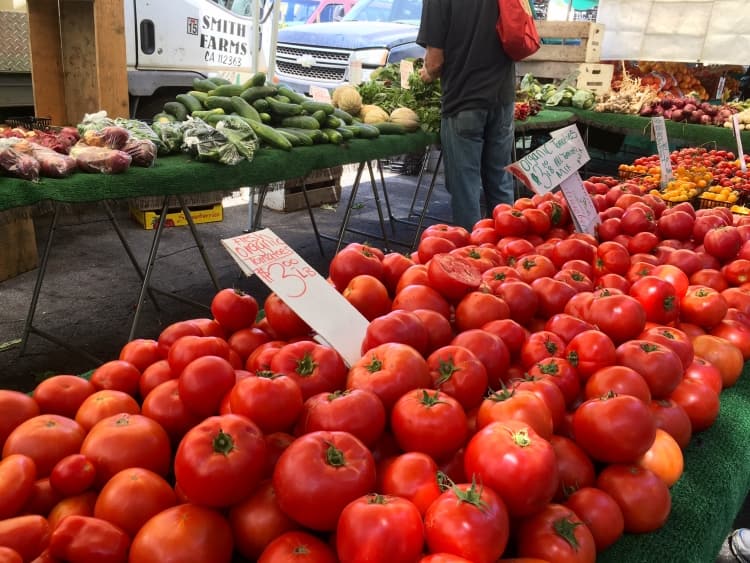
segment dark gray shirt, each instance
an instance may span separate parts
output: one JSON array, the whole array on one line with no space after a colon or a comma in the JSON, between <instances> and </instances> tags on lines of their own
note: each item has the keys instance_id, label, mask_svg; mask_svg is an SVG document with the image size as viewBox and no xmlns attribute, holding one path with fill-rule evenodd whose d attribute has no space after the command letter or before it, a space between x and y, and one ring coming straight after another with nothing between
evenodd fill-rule
<instances>
[{"instance_id":1,"label":"dark gray shirt","mask_svg":"<svg viewBox=\"0 0 750 563\"><path fill-rule=\"evenodd\" d=\"M444 53L444 63L441 76L442 100L442 114L451 115L467 109L486 109L501 103L512 103L515 93L515 72L513 62L504 52L497 36L495 27L499 12L498 0L424 0L417 43L424 47L428 46L443 49Z\"/></svg>"}]
</instances>

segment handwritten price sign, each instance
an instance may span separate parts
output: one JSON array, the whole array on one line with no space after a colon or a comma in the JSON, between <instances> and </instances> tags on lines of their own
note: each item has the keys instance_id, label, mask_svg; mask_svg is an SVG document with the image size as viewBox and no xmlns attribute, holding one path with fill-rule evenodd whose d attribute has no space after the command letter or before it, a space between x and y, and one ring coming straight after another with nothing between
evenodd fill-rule
<instances>
[{"instance_id":1,"label":"handwritten price sign","mask_svg":"<svg viewBox=\"0 0 750 563\"><path fill-rule=\"evenodd\" d=\"M360 357L360 346L369 322L312 267L270 229L264 229L220 241L247 276L256 275L272 290L298 315L338 352L350 366Z\"/></svg>"}]
</instances>

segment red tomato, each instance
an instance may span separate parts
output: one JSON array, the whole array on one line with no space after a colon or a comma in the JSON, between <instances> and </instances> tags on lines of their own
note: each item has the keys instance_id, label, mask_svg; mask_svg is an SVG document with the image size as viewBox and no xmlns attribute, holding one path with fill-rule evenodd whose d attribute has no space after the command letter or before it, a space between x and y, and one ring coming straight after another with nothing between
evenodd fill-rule
<instances>
[{"instance_id":1,"label":"red tomato","mask_svg":"<svg viewBox=\"0 0 750 563\"><path fill-rule=\"evenodd\" d=\"M636 371L629 367L618 365L613 365L601 369L594 373L585 384L584 395L585 399L592 399L601 397L612 391L619 395L628 395L633 396L641 400L646 404L650 404L651 400L651 392L644 378Z\"/></svg>"},{"instance_id":2,"label":"red tomato","mask_svg":"<svg viewBox=\"0 0 750 563\"><path fill-rule=\"evenodd\" d=\"M267 460L264 472L264 477L270 477L278 459L283 452L295 439L293 435L282 432L276 432L263 436L267 447Z\"/></svg>"},{"instance_id":3,"label":"red tomato","mask_svg":"<svg viewBox=\"0 0 750 563\"><path fill-rule=\"evenodd\" d=\"M550 317L546 322L543 330L555 333L567 344L578 334L587 330L592 330L595 328L585 321L572 315L565 313L559 313Z\"/></svg>"},{"instance_id":4,"label":"red tomato","mask_svg":"<svg viewBox=\"0 0 750 563\"><path fill-rule=\"evenodd\" d=\"M340 355L335 350L312 341L301 341L288 344L281 348L272 359L270 366L271 372L283 374L288 377L299 386L304 400L315 394L323 392L332 392L342 388L346 382L347 369Z\"/></svg>"},{"instance_id":5,"label":"red tomato","mask_svg":"<svg viewBox=\"0 0 750 563\"><path fill-rule=\"evenodd\" d=\"M219 324L226 330L227 334L231 334L239 330L250 327L255 323L259 308L258 304L254 297L236 288L226 288L217 292L212 299L210 307L212 315Z\"/></svg>"},{"instance_id":6,"label":"red tomato","mask_svg":"<svg viewBox=\"0 0 750 563\"><path fill-rule=\"evenodd\" d=\"M482 291L473 291L464 296L457 305L455 311L455 325L459 331L481 328L484 324L494 320L507 319L510 315L510 310L506 302L501 298L491 293L487 293Z\"/></svg>"},{"instance_id":7,"label":"red tomato","mask_svg":"<svg viewBox=\"0 0 750 563\"><path fill-rule=\"evenodd\" d=\"M742 372L744 364L744 360L741 351L733 344L726 339L711 335L701 335L693 338L693 344L696 355L701 357L713 364L720 372L722 377L722 388L728 388L734 385Z\"/></svg>"},{"instance_id":8,"label":"red tomato","mask_svg":"<svg viewBox=\"0 0 750 563\"><path fill-rule=\"evenodd\" d=\"M0 545L15 550L21 557L24 562L31 561L40 555L48 546L51 532L48 522L42 515L25 515L6 519L0 521Z\"/></svg>"},{"instance_id":9,"label":"red tomato","mask_svg":"<svg viewBox=\"0 0 750 563\"><path fill-rule=\"evenodd\" d=\"M96 491L89 491L83 494L65 498L58 502L49 512L47 518L51 530L54 530L62 520L64 518L69 515L94 516L94 509L98 494Z\"/></svg>"},{"instance_id":10,"label":"red tomato","mask_svg":"<svg viewBox=\"0 0 750 563\"><path fill-rule=\"evenodd\" d=\"M434 553L450 553L476 563L494 563L505 551L509 534L509 517L505 504L498 494L488 487L483 487L474 483L454 485L432 503L425 514L425 538L429 550Z\"/></svg>"},{"instance_id":11,"label":"red tomato","mask_svg":"<svg viewBox=\"0 0 750 563\"><path fill-rule=\"evenodd\" d=\"M535 557L557 563L594 563L596 559L596 547L592 533L579 517L568 507L557 504L549 504L533 515L521 522L517 534L518 545L517 550L520 557Z\"/></svg>"},{"instance_id":12,"label":"red tomato","mask_svg":"<svg viewBox=\"0 0 750 563\"><path fill-rule=\"evenodd\" d=\"M636 280L630 287L629 294L640 302L644 309L647 321L665 325L675 321L679 318L679 308L680 302L674 286L669 282L654 275L649 275Z\"/></svg>"},{"instance_id":13,"label":"red tomato","mask_svg":"<svg viewBox=\"0 0 750 563\"><path fill-rule=\"evenodd\" d=\"M0 520L16 516L29 499L32 493L36 479L36 468L33 459L25 455L19 454L11 454L3 458L0 462L0 485L2 489L0 493Z\"/></svg>"},{"instance_id":14,"label":"red tomato","mask_svg":"<svg viewBox=\"0 0 750 563\"><path fill-rule=\"evenodd\" d=\"M507 371L510 363L510 356L507 347L501 338L481 329L473 329L459 333L452 341L450 345L466 347L483 363L487 374L488 384L492 389L500 388L500 381Z\"/></svg>"},{"instance_id":15,"label":"red tomato","mask_svg":"<svg viewBox=\"0 0 750 563\"><path fill-rule=\"evenodd\" d=\"M649 470L635 465L624 465L616 464L605 467L599 475L596 485L613 498L621 508L624 519L624 530L629 533L646 533L654 531L663 526L669 515L671 508L671 499L668 487L658 476Z\"/></svg>"},{"instance_id":16,"label":"red tomato","mask_svg":"<svg viewBox=\"0 0 750 563\"><path fill-rule=\"evenodd\" d=\"M653 398L666 398L682 380L683 369L681 360L672 349L657 343L646 340L630 340L617 347L617 363L635 370L646 380Z\"/></svg>"},{"instance_id":17,"label":"red tomato","mask_svg":"<svg viewBox=\"0 0 750 563\"><path fill-rule=\"evenodd\" d=\"M177 379L171 379L159 385L150 392L143 401L142 410L143 415L156 421L167 433L173 448L177 446L182 438L188 430L199 423L202 419L186 407L180 396Z\"/></svg>"},{"instance_id":18,"label":"red tomato","mask_svg":"<svg viewBox=\"0 0 750 563\"><path fill-rule=\"evenodd\" d=\"M685 379L695 380L707 385L718 394L722 392L723 384L720 370L701 357L696 356L691 364L686 369L684 376Z\"/></svg>"},{"instance_id":19,"label":"red tomato","mask_svg":"<svg viewBox=\"0 0 750 563\"><path fill-rule=\"evenodd\" d=\"M458 301L466 294L478 288L481 283L481 272L469 259L447 253L441 253L432 257L427 265L427 271L431 286L436 289L449 300Z\"/></svg>"},{"instance_id":20,"label":"red tomato","mask_svg":"<svg viewBox=\"0 0 750 563\"><path fill-rule=\"evenodd\" d=\"M409 452L384 460L378 468L378 489L387 495L399 496L410 500L419 510L420 514L424 515L428 508L442 493L438 480L438 464L428 455L421 452Z\"/></svg>"},{"instance_id":21,"label":"red tomato","mask_svg":"<svg viewBox=\"0 0 750 563\"><path fill-rule=\"evenodd\" d=\"M398 343L387 343L368 350L350 369L347 378L346 389L364 389L374 392L381 400L388 413L393 405L403 394L412 389L430 387L430 379L429 370L426 360L413 348L407 345Z\"/></svg>"},{"instance_id":22,"label":"red tomato","mask_svg":"<svg viewBox=\"0 0 750 563\"><path fill-rule=\"evenodd\" d=\"M695 286L691 285L682 299L680 304L681 312L680 317L683 322L692 323L707 329L712 327L719 323L726 315L728 308L727 302L721 293L715 289L705 286Z\"/></svg>"},{"instance_id":23,"label":"red tomato","mask_svg":"<svg viewBox=\"0 0 750 563\"><path fill-rule=\"evenodd\" d=\"M67 561L90 561L94 560L113 563L126 561L130 543L130 539L124 531L108 522L97 518L77 515L71 515L61 521L51 534L49 547L49 551L52 556Z\"/></svg>"},{"instance_id":24,"label":"red tomato","mask_svg":"<svg viewBox=\"0 0 750 563\"><path fill-rule=\"evenodd\" d=\"M406 452L417 451L425 453L437 460L443 460L451 457L465 442L468 432L468 425L463 408L459 402L448 394L422 388L409 391L397 400L390 413L390 427L401 449Z\"/></svg>"},{"instance_id":25,"label":"red tomato","mask_svg":"<svg viewBox=\"0 0 750 563\"><path fill-rule=\"evenodd\" d=\"M52 488L48 477L38 479L34 482L31 494L28 500L20 511L23 514L30 514L47 515L58 502L62 499L62 495L58 493Z\"/></svg>"},{"instance_id":26,"label":"red tomato","mask_svg":"<svg viewBox=\"0 0 750 563\"><path fill-rule=\"evenodd\" d=\"M164 382L175 378L171 371L167 360L159 360L143 370L139 384L139 394L141 398L145 398L155 387Z\"/></svg>"},{"instance_id":27,"label":"red tomato","mask_svg":"<svg viewBox=\"0 0 750 563\"><path fill-rule=\"evenodd\" d=\"M81 377L70 375L55 375L40 382L35 388L32 395L39 407L40 412L46 414L56 414L70 418L74 418L78 409L84 400L96 391L92 383Z\"/></svg>"},{"instance_id":28,"label":"red tomato","mask_svg":"<svg viewBox=\"0 0 750 563\"><path fill-rule=\"evenodd\" d=\"M136 414L140 414L140 407L134 398L130 395L124 392L115 390L102 390L96 392L85 399L79 408L74 419L87 431L94 427L93 426L101 420L110 416L121 413Z\"/></svg>"},{"instance_id":29,"label":"red tomato","mask_svg":"<svg viewBox=\"0 0 750 563\"><path fill-rule=\"evenodd\" d=\"M554 499L561 501L569 496L571 492L594 484L596 477L594 465L587 453L574 441L563 436L554 435L549 439L556 457L559 479L559 484Z\"/></svg>"},{"instance_id":30,"label":"red tomato","mask_svg":"<svg viewBox=\"0 0 750 563\"><path fill-rule=\"evenodd\" d=\"M496 208L492 211L495 224L495 229L501 238L511 236L522 236L526 234L529 228L526 216L520 211L516 209L502 209Z\"/></svg>"},{"instance_id":31,"label":"red tomato","mask_svg":"<svg viewBox=\"0 0 750 563\"><path fill-rule=\"evenodd\" d=\"M301 524L314 530L329 531L334 530L339 516L346 505L355 499L370 492L375 484L375 462L368 448L348 432L334 432L320 431L303 435L293 442L281 455L274 470L273 481L279 505L285 513ZM305 467L305 479L299 479L299 467Z\"/></svg>"},{"instance_id":32,"label":"red tomato","mask_svg":"<svg viewBox=\"0 0 750 563\"><path fill-rule=\"evenodd\" d=\"M253 421L263 433L269 433L288 430L293 427L302 411L303 403L303 396L300 388L291 377L281 374L277 374L270 372L258 372L256 376L251 376L236 383L231 390L229 400L232 413L244 416Z\"/></svg>"},{"instance_id":33,"label":"red tomato","mask_svg":"<svg viewBox=\"0 0 750 563\"><path fill-rule=\"evenodd\" d=\"M426 356L441 347L448 345L454 337L454 332L449 319L443 316L435 311L427 309L418 309L413 312L421 321L427 331L428 339L427 351L424 355Z\"/></svg>"},{"instance_id":34,"label":"red tomato","mask_svg":"<svg viewBox=\"0 0 750 563\"><path fill-rule=\"evenodd\" d=\"M20 554L15 550L9 547L0 546L0 562L5 563L23 563L23 560Z\"/></svg>"},{"instance_id":35,"label":"red tomato","mask_svg":"<svg viewBox=\"0 0 750 563\"><path fill-rule=\"evenodd\" d=\"M565 400L566 405L569 409L578 399L581 388L580 378L577 372L570 362L563 358L553 357L542 360L528 370L529 375L533 377L547 377L560 388Z\"/></svg>"},{"instance_id":36,"label":"red tomato","mask_svg":"<svg viewBox=\"0 0 750 563\"><path fill-rule=\"evenodd\" d=\"M566 304L577 293L577 289L561 280L548 277L542 277L532 281L531 286L537 295L538 301L537 312L538 316L546 319L556 314L564 312Z\"/></svg>"},{"instance_id":37,"label":"red tomato","mask_svg":"<svg viewBox=\"0 0 750 563\"><path fill-rule=\"evenodd\" d=\"M85 455L79 454L72 454L60 460L54 467L50 475L50 484L55 491L65 497L78 495L84 492L92 486L96 476L94 464Z\"/></svg>"},{"instance_id":38,"label":"red tomato","mask_svg":"<svg viewBox=\"0 0 750 563\"><path fill-rule=\"evenodd\" d=\"M609 336L616 345L636 337L643 331L646 321L646 312L638 300L627 295L613 295L595 298L591 302L589 308L585 315L585 320L594 325L600 330Z\"/></svg>"},{"instance_id":39,"label":"red tomato","mask_svg":"<svg viewBox=\"0 0 750 563\"><path fill-rule=\"evenodd\" d=\"M363 245L359 245L355 246L349 245L336 254L331 261L329 268L329 275L335 286L338 291L342 292L354 277L365 274L370 275L380 280L384 275L382 262L383 258L383 254L371 247Z\"/></svg>"},{"instance_id":40,"label":"red tomato","mask_svg":"<svg viewBox=\"0 0 750 563\"><path fill-rule=\"evenodd\" d=\"M398 343L407 344L422 354L426 353L429 345L429 335L426 328L421 320L414 312L403 310L395 310L370 322L366 330L365 336L361 344L361 352L365 353L372 348L387 343Z\"/></svg>"},{"instance_id":41,"label":"red tomato","mask_svg":"<svg viewBox=\"0 0 750 563\"><path fill-rule=\"evenodd\" d=\"M551 259L541 254L530 254L521 257L515 265L515 268L519 274L520 280L526 283L531 284L534 280L546 277L553 277L557 270Z\"/></svg>"},{"instance_id":42,"label":"red tomato","mask_svg":"<svg viewBox=\"0 0 750 563\"><path fill-rule=\"evenodd\" d=\"M393 310L401 309L410 311L414 311L420 309L426 309L436 311L449 320L451 313L451 305L438 291L427 285L415 285L408 285L399 291L394 298L392 306Z\"/></svg>"},{"instance_id":43,"label":"red tomato","mask_svg":"<svg viewBox=\"0 0 750 563\"><path fill-rule=\"evenodd\" d=\"M216 356L229 361L230 349L226 341L220 338L212 336L183 336L176 340L169 349L168 360L172 372L177 378L181 374L185 367L196 359L205 356Z\"/></svg>"},{"instance_id":44,"label":"red tomato","mask_svg":"<svg viewBox=\"0 0 750 563\"><path fill-rule=\"evenodd\" d=\"M93 462L96 474L95 487L100 488L113 476L121 470L131 467L140 467L151 470L162 476L166 476L171 466L171 449L168 436L163 428L155 421L145 416L137 414L120 414L108 417L97 423L88 433L80 448L80 452Z\"/></svg>"},{"instance_id":45,"label":"red tomato","mask_svg":"<svg viewBox=\"0 0 750 563\"><path fill-rule=\"evenodd\" d=\"M477 428L481 429L494 422L504 422L510 420L522 422L530 427L543 438L547 439L551 437L553 429L552 415L545 401L531 391L515 390L504 390L490 394L480 405L477 415Z\"/></svg>"},{"instance_id":46,"label":"red tomato","mask_svg":"<svg viewBox=\"0 0 750 563\"><path fill-rule=\"evenodd\" d=\"M373 446L381 436L386 426L386 413L382 401L375 393L364 389L349 389L344 391L337 391L333 393L320 393L309 398L305 401L301 415L301 422L302 432L306 434L312 432L324 430L329 431L345 431L351 433L367 446Z\"/></svg>"},{"instance_id":47,"label":"red tomato","mask_svg":"<svg viewBox=\"0 0 750 563\"><path fill-rule=\"evenodd\" d=\"M129 563L163 563L169 561L210 561L214 563L228 563L232 560L233 542L231 527L224 517L213 510L187 503L166 509L149 519L134 537L130 548Z\"/></svg>"},{"instance_id":48,"label":"red tomato","mask_svg":"<svg viewBox=\"0 0 750 563\"><path fill-rule=\"evenodd\" d=\"M241 329L235 332L229 337L228 342L230 348L238 354L243 361L243 366L247 359L250 355L258 346L271 340L271 336L265 331L255 326Z\"/></svg>"},{"instance_id":49,"label":"red tomato","mask_svg":"<svg viewBox=\"0 0 750 563\"><path fill-rule=\"evenodd\" d=\"M336 548L339 559L346 561L364 560L383 561L414 561L421 555L424 539L424 532L421 515L414 504L408 500L400 497L375 494L368 494L352 501L342 511L336 527Z\"/></svg>"},{"instance_id":50,"label":"red tomato","mask_svg":"<svg viewBox=\"0 0 750 563\"><path fill-rule=\"evenodd\" d=\"M31 397L24 393L10 390L0 389L0 411L3 415L0 419L0 445L4 443L9 434L19 425L23 422L40 414L38 403Z\"/></svg>"},{"instance_id":51,"label":"red tomato","mask_svg":"<svg viewBox=\"0 0 750 563\"><path fill-rule=\"evenodd\" d=\"M464 467L466 475L474 475L486 486L498 493L504 501L511 516L524 517L539 511L553 498L558 486L557 462L551 445L525 423L510 421L491 423L477 432L469 441L464 454Z\"/></svg>"},{"instance_id":52,"label":"red tomato","mask_svg":"<svg viewBox=\"0 0 750 563\"><path fill-rule=\"evenodd\" d=\"M621 508L610 495L600 489L593 487L584 487L576 491L566 499L564 504L576 514L590 530L595 543L597 552L601 552L614 543L622 536L624 529L624 519Z\"/></svg>"},{"instance_id":53,"label":"red tomato","mask_svg":"<svg viewBox=\"0 0 750 563\"><path fill-rule=\"evenodd\" d=\"M639 466L650 470L663 480L669 488L677 482L682 474L684 466L684 461L682 451L679 445L671 435L664 430L657 428L656 437L650 449L635 463Z\"/></svg>"},{"instance_id":54,"label":"red tomato","mask_svg":"<svg viewBox=\"0 0 750 563\"><path fill-rule=\"evenodd\" d=\"M665 346L673 350L680 359L684 370L692 363L694 356L693 346L690 337L684 332L676 328L668 327L658 325L647 328L639 337L640 339L652 341Z\"/></svg>"},{"instance_id":55,"label":"red tomato","mask_svg":"<svg viewBox=\"0 0 750 563\"><path fill-rule=\"evenodd\" d=\"M337 563L338 560L334 551L327 543L309 533L301 531L290 531L282 534L268 544L266 548L258 559L257 563L283 563L292 561L296 563Z\"/></svg>"},{"instance_id":56,"label":"red tomato","mask_svg":"<svg viewBox=\"0 0 750 563\"><path fill-rule=\"evenodd\" d=\"M634 462L650 448L654 441L656 426L648 406L641 400L632 396L611 393L599 398L587 400L576 409L573 415L573 430L576 441L592 458L608 463L627 463Z\"/></svg>"},{"instance_id":57,"label":"red tomato","mask_svg":"<svg viewBox=\"0 0 750 563\"><path fill-rule=\"evenodd\" d=\"M120 360L114 360L105 363L95 369L90 379L91 383L96 390L116 390L124 392L132 396L138 395L141 373L134 365L128 362Z\"/></svg>"},{"instance_id":58,"label":"red tomato","mask_svg":"<svg viewBox=\"0 0 750 563\"><path fill-rule=\"evenodd\" d=\"M515 379L511 381L513 390L518 391L530 391L543 400L549 410L552 421L553 429L559 428L562 425L566 410L565 398L560 388L549 377L534 377L527 374L521 379Z\"/></svg>"},{"instance_id":59,"label":"red tomato","mask_svg":"<svg viewBox=\"0 0 750 563\"><path fill-rule=\"evenodd\" d=\"M78 452L84 439L85 431L78 423L69 418L52 414L35 416L21 423L10 433L3 446L2 457L7 457L13 454L22 454L32 459L36 468L36 478L48 477L57 462L68 455Z\"/></svg>"},{"instance_id":60,"label":"red tomato","mask_svg":"<svg viewBox=\"0 0 750 563\"><path fill-rule=\"evenodd\" d=\"M577 370L583 382L598 371L612 365L616 362L616 351L615 346L609 336L598 330L586 330L573 337L566 346L564 354L573 367Z\"/></svg>"},{"instance_id":61,"label":"red tomato","mask_svg":"<svg viewBox=\"0 0 750 563\"><path fill-rule=\"evenodd\" d=\"M738 321L725 319L713 327L710 331L711 335L723 338L736 346L742 354L744 360L750 359L750 326Z\"/></svg>"},{"instance_id":62,"label":"red tomato","mask_svg":"<svg viewBox=\"0 0 750 563\"><path fill-rule=\"evenodd\" d=\"M270 363L277 351L285 345L287 344L287 341L277 340L273 340L260 345L251 353L246 362L245 367L246 370L252 373L258 371L266 371L270 370Z\"/></svg>"},{"instance_id":63,"label":"red tomato","mask_svg":"<svg viewBox=\"0 0 750 563\"><path fill-rule=\"evenodd\" d=\"M149 470L137 467L131 467L117 473L107 482L98 495L94 508L94 516L117 526L124 531L132 538L148 520L157 514L178 503L174 491L164 478Z\"/></svg>"},{"instance_id":64,"label":"red tomato","mask_svg":"<svg viewBox=\"0 0 750 563\"><path fill-rule=\"evenodd\" d=\"M669 397L673 401L682 407L685 411L690 419L693 434L707 429L712 426L718 416L720 407L718 394L712 389L706 385L698 381L685 379L673 390Z\"/></svg>"},{"instance_id":65,"label":"red tomato","mask_svg":"<svg viewBox=\"0 0 750 563\"><path fill-rule=\"evenodd\" d=\"M492 321L481 327L485 332L489 332L501 338L505 344L512 359L517 359L523 344L530 334L527 329L513 319L501 319L503 320Z\"/></svg>"},{"instance_id":66,"label":"red tomato","mask_svg":"<svg viewBox=\"0 0 750 563\"><path fill-rule=\"evenodd\" d=\"M175 456L174 465L175 477L185 495L192 503L213 507L225 507L244 500L261 480L266 461L266 446L259 428L251 420L239 415L230 414L221 416L209 417L189 431L180 443Z\"/></svg>"},{"instance_id":67,"label":"red tomato","mask_svg":"<svg viewBox=\"0 0 750 563\"><path fill-rule=\"evenodd\" d=\"M143 372L147 368L161 359L158 342L152 339L142 339L135 339L125 344L121 350L118 359L124 361L128 362L136 367L139 371Z\"/></svg>"},{"instance_id":68,"label":"red tomato","mask_svg":"<svg viewBox=\"0 0 750 563\"><path fill-rule=\"evenodd\" d=\"M565 356L565 343L559 335L549 331L539 331L531 334L521 348L520 357L521 363L526 369L538 363L547 358Z\"/></svg>"},{"instance_id":69,"label":"red tomato","mask_svg":"<svg viewBox=\"0 0 750 563\"><path fill-rule=\"evenodd\" d=\"M419 262L425 264L434 256L438 254L451 252L457 248L453 242L443 237L432 236L423 238L418 245L417 252Z\"/></svg>"},{"instance_id":70,"label":"red tomato","mask_svg":"<svg viewBox=\"0 0 750 563\"><path fill-rule=\"evenodd\" d=\"M716 228L708 230L705 234L702 242L707 253L716 258L721 262L725 262L734 259L737 255L743 242L741 236L735 226L721 226Z\"/></svg>"},{"instance_id":71,"label":"red tomato","mask_svg":"<svg viewBox=\"0 0 750 563\"><path fill-rule=\"evenodd\" d=\"M309 335L311 329L307 323L303 320L273 291L266 299L263 307L266 317L265 317L273 332L280 339L290 339Z\"/></svg>"},{"instance_id":72,"label":"red tomato","mask_svg":"<svg viewBox=\"0 0 750 563\"><path fill-rule=\"evenodd\" d=\"M414 263L411 260L402 254L397 252L390 252L385 255L382 261L383 267L383 276L382 280L388 289L390 295L395 295L396 286L403 273Z\"/></svg>"},{"instance_id":73,"label":"red tomato","mask_svg":"<svg viewBox=\"0 0 750 563\"><path fill-rule=\"evenodd\" d=\"M721 292L729 287L729 285L724 276L719 270L704 268L706 269L700 269L693 273L689 278L690 285L705 286Z\"/></svg>"},{"instance_id":74,"label":"red tomato","mask_svg":"<svg viewBox=\"0 0 750 563\"><path fill-rule=\"evenodd\" d=\"M510 309L511 318L522 325L527 325L537 312L539 305L539 299L537 294L529 284L520 280L509 279L502 283L495 289L495 293L501 297L506 303Z\"/></svg>"},{"instance_id":75,"label":"red tomato","mask_svg":"<svg viewBox=\"0 0 750 563\"><path fill-rule=\"evenodd\" d=\"M391 310L391 300L388 294L388 290L382 281L375 277L367 274L364 274L353 277L341 293L366 319L371 320L386 313Z\"/></svg>"},{"instance_id":76,"label":"red tomato","mask_svg":"<svg viewBox=\"0 0 750 563\"><path fill-rule=\"evenodd\" d=\"M182 369L178 378L178 386L180 397L188 410L197 415L204 418L216 414L222 399L233 387L236 380L235 371L231 364L224 358L212 355L196 357ZM179 341L174 348L179 345Z\"/></svg>"}]
</instances>

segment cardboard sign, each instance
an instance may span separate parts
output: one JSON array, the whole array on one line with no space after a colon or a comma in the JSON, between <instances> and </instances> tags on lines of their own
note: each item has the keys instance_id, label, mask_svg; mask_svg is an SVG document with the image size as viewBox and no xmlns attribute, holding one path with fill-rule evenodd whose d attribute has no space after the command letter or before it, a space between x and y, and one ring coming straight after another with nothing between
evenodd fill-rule
<instances>
[{"instance_id":1,"label":"cardboard sign","mask_svg":"<svg viewBox=\"0 0 750 563\"><path fill-rule=\"evenodd\" d=\"M746 173L747 169L747 166L745 161L742 142L741 133L738 114L732 114L732 121L736 139L738 149L737 154L739 159L741 170Z\"/></svg>"},{"instance_id":2,"label":"cardboard sign","mask_svg":"<svg viewBox=\"0 0 750 563\"><path fill-rule=\"evenodd\" d=\"M414 72L414 66L413 62L408 60L402 59L400 63L400 76L401 88L406 89L410 89L409 83L409 79L410 75Z\"/></svg>"},{"instance_id":3,"label":"cardboard sign","mask_svg":"<svg viewBox=\"0 0 750 563\"><path fill-rule=\"evenodd\" d=\"M362 62L358 60L350 61L349 68L349 83L353 85L359 85L362 81Z\"/></svg>"},{"instance_id":4,"label":"cardboard sign","mask_svg":"<svg viewBox=\"0 0 750 563\"><path fill-rule=\"evenodd\" d=\"M597 227L600 223L599 215L589 194L583 184L580 174L576 171L571 176L560 183L561 189L568 203L568 206L577 231L587 233L596 236Z\"/></svg>"},{"instance_id":5,"label":"cardboard sign","mask_svg":"<svg viewBox=\"0 0 750 563\"><path fill-rule=\"evenodd\" d=\"M722 100L726 82L726 75L722 75L719 79L716 92L715 99Z\"/></svg>"},{"instance_id":6,"label":"cardboard sign","mask_svg":"<svg viewBox=\"0 0 750 563\"><path fill-rule=\"evenodd\" d=\"M316 332L341 355L345 362L350 366L360 358L360 349L369 321L279 237L268 228L220 241L247 276L255 274Z\"/></svg>"},{"instance_id":7,"label":"cardboard sign","mask_svg":"<svg viewBox=\"0 0 750 563\"><path fill-rule=\"evenodd\" d=\"M664 117L652 117L652 133L656 142L661 168L660 183L661 187L665 188L668 182L673 179L673 173L670 156L670 152L668 139Z\"/></svg>"},{"instance_id":8,"label":"cardboard sign","mask_svg":"<svg viewBox=\"0 0 750 563\"><path fill-rule=\"evenodd\" d=\"M331 94L327 88L310 85L309 92L313 100L326 103L331 103Z\"/></svg>"},{"instance_id":9,"label":"cardboard sign","mask_svg":"<svg viewBox=\"0 0 750 563\"><path fill-rule=\"evenodd\" d=\"M505 168L515 176L534 193L543 194L551 191L591 159L575 124L553 132L552 139L518 161Z\"/></svg>"}]
</instances>

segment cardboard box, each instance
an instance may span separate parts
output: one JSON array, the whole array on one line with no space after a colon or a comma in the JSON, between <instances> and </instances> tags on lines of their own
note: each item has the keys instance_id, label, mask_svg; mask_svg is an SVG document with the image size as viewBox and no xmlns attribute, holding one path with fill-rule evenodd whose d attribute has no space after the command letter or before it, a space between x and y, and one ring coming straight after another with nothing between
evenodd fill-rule
<instances>
[{"instance_id":1,"label":"cardboard box","mask_svg":"<svg viewBox=\"0 0 750 563\"><path fill-rule=\"evenodd\" d=\"M306 205L302 187L304 181L310 205L316 207L325 204L337 203L341 195L341 178L343 171L342 165L333 168L329 168L313 171L305 178L298 178L269 185L264 201L264 207L277 211L290 212L305 209ZM257 204L257 194L254 200Z\"/></svg>"},{"instance_id":2,"label":"cardboard box","mask_svg":"<svg viewBox=\"0 0 750 563\"><path fill-rule=\"evenodd\" d=\"M598 95L602 95L610 92L612 79L614 74L614 64L609 64L583 63L579 68L579 72L577 80L576 88L588 90Z\"/></svg>"},{"instance_id":3,"label":"cardboard box","mask_svg":"<svg viewBox=\"0 0 750 563\"><path fill-rule=\"evenodd\" d=\"M32 217L9 219L0 216L0 239L3 243L0 247L0 282L36 268L38 264L38 254L34 225Z\"/></svg>"},{"instance_id":4,"label":"cardboard box","mask_svg":"<svg viewBox=\"0 0 750 563\"><path fill-rule=\"evenodd\" d=\"M214 222L219 222L223 220L223 204L221 202L210 205L198 206L189 206L188 209L195 224ZM158 225L161 213L161 209L151 210L143 210L132 207L130 207L131 216L142 226L147 230L155 229ZM180 208L169 208L165 222L165 227L169 227L184 226L188 225L187 218Z\"/></svg>"}]
</instances>

